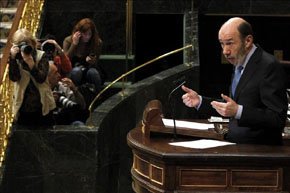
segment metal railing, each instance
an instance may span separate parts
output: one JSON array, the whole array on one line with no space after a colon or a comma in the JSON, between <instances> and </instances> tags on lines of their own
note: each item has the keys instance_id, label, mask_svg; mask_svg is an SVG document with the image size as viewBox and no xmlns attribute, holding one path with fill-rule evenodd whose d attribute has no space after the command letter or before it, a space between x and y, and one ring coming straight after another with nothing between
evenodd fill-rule
<instances>
[{"instance_id":1,"label":"metal railing","mask_svg":"<svg viewBox=\"0 0 290 193\"><path fill-rule=\"evenodd\" d=\"M101 91L100 91L91 103L89 107L89 113L90 111L89 120L89 127L93 127L92 118L92 108L95 103L104 92L117 82L122 79L123 82L125 77L139 69L144 67L156 61L168 56L179 52L184 50L189 49L188 54L189 52L189 55L188 60L190 60L191 50L194 47L191 44L186 46L172 51L155 58L145 63L140 65L129 71L123 74L119 77L113 81ZM189 61L187 62L187 66L190 66L190 61ZM122 93L124 93L124 87L122 87Z\"/></svg>"}]
</instances>

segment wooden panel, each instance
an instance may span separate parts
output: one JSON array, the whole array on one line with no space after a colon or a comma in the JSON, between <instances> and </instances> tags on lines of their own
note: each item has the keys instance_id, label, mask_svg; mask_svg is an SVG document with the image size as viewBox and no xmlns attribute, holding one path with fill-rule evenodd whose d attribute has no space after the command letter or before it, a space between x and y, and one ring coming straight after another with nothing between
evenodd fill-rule
<instances>
[{"instance_id":1,"label":"wooden panel","mask_svg":"<svg viewBox=\"0 0 290 193\"><path fill-rule=\"evenodd\" d=\"M149 162L145 161L147 160L142 159L136 155L134 153L134 168L137 173L147 178L149 178L149 169L150 165Z\"/></svg>"},{"instance_id":2,"label":"wooden panel","mask_svg":"<svg viewBox=\"0 0 290 193\"><path fill-rule=\"evenodd\" d=\"M279 170L232 170L232 186L235 187L268 187L277 188L279 185Z\"/></svg>"},{"instance_id":3,"label":"wooden panel","mask_svg":"<svg viewBox=\"0 0 290 193\"><path fill-rule=\"evenodd\" d=\"M168 144L173 141L171 136L162 136L157 135L150 138L143 137L140 129L133 129L128 135L128 145L133 148L133 153L139 153L134 158L134 165L132 169L132 176L135 183L143 187L146 192L162 193L167 192L201 193L202 192L215 193L219 192L236 193L240 192L245 193L253 192L260 193L289 193L290 183L289 184L290 174L289 168L290 160L290 150L289 146L262 146L243 144L239 144L232 146L204 149L201 150L188 148L172 146ZM143 178L140 171L144 173L149 174L149 178ZM160 182L163 177L163 186ZM150 172L146 173L147 168ZM180 141L181 139L175 140Z\"/></svg>"},{"instance_id":4,"label":"wooden panel","mask_svg":"<svg viewBox=\"0 0 290 193\"><path fill-rule=\"evenodd\" d=\"M196 187L226 187L227 185L227 170L225 169L180 169L178 173L179 173L179 186Z\"/></svg>"},{"instance_id":5,"label":"wooden panel","mask_svg":"<svg viewBox=\"0 0 290 193\"><path fill-rule=\"evenodd\" d=\"M164 181L164 175L163 168L151 164L150 166L151 170L149 171L151 171L151 175L150 177L152 181L161 185L163 185Z\"/></svg>"}]
</instances>

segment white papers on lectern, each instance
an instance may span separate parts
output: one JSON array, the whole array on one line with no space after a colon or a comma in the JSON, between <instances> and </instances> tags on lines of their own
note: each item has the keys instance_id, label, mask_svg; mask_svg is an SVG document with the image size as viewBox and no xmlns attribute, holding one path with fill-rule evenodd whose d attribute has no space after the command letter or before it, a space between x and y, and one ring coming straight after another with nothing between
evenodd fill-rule
<instances>
[{"instance_id":1,"label":"white papers on lectern","mask_svg":"<svg viewBox=\"0 0 290 193\"><path fill-rule=\"evenodd\" d=\"M190 129L207 130L210 128L214 128L214 124L200 123L188 121L183 121L178 120L174 121L176 122L176 127L188 128ZM174 124L173 119L168 119L162 118L162 120L165 126L172 127L174 127Z\"/></svg>"},{"instance_id":2,"label":"white papers on lectern","mask_svg":"<svg viewBox=\"0 0 290 193\"><path fill-rule=\"evenodd\" d=\"M169 143L170 145L186 147L190 148L201 149L211 148L216 147L230 145L234 145L235 143L228 142L215 140L205 139L200 139L202 140L189 141L181 142L177 142Z\"/></svg>"}]
</instances>

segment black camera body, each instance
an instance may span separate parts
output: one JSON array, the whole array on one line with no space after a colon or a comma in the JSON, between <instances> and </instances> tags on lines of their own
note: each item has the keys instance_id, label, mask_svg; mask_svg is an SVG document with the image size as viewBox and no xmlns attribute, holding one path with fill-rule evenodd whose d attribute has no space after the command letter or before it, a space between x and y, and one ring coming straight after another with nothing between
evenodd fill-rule
<instances>
[{"instance_id":1,"label":"black camera body","mask_svg":"<svg viewBox=\"0 0 290 193\"><path fill-rule=\"evenodd\" d=\"M25 42L20 42L18 45L19 48L22 53L23 51L26 55L30 55L33 51L33 48ZM21 59L22 57L21 53L19 53L21 52L17 53L16 58L17 59Z\"/></svg>"},{"instance_id":2,"label":"black camera body","mask_svg":"<svg viewBox=\"0 0 290 193\"><path fill-rule=\"evenodd\" d=\"M55 45L51 43L47 42L46 41L43 45L42 43L42 50L49 54L53 54L53 53L55 50Z\"/></svg>"},{"instance_id":3,"label":"black camera body","mask_svg":"<svg viewBox=\"0 0 290 193\"><path fill-rule=\"evenodd\" d=\"M95 57L97 55L94 53L90 53L89 56L91 57Z\"/></svg>"}]
</instances>

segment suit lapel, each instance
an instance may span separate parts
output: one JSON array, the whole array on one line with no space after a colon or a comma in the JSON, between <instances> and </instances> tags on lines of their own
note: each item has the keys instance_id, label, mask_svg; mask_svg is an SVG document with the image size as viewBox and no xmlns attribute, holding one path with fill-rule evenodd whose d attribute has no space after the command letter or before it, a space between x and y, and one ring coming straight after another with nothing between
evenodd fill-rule
<instances>
[{"instance_id":1,"label":"suit lapel","mask_svg":"<svg viewBox=\"0 0 290 193\"><path fill-rule=\"evenodd\" d=\"M248 62L245 68L237 86L236 89L234 97L234 100L237 100L242 89L248 82L255 73L258 67L258 62L260 59L262 54L262 50L258 45L257 48L252 56Z\"/></svg>"}]
</instances>

